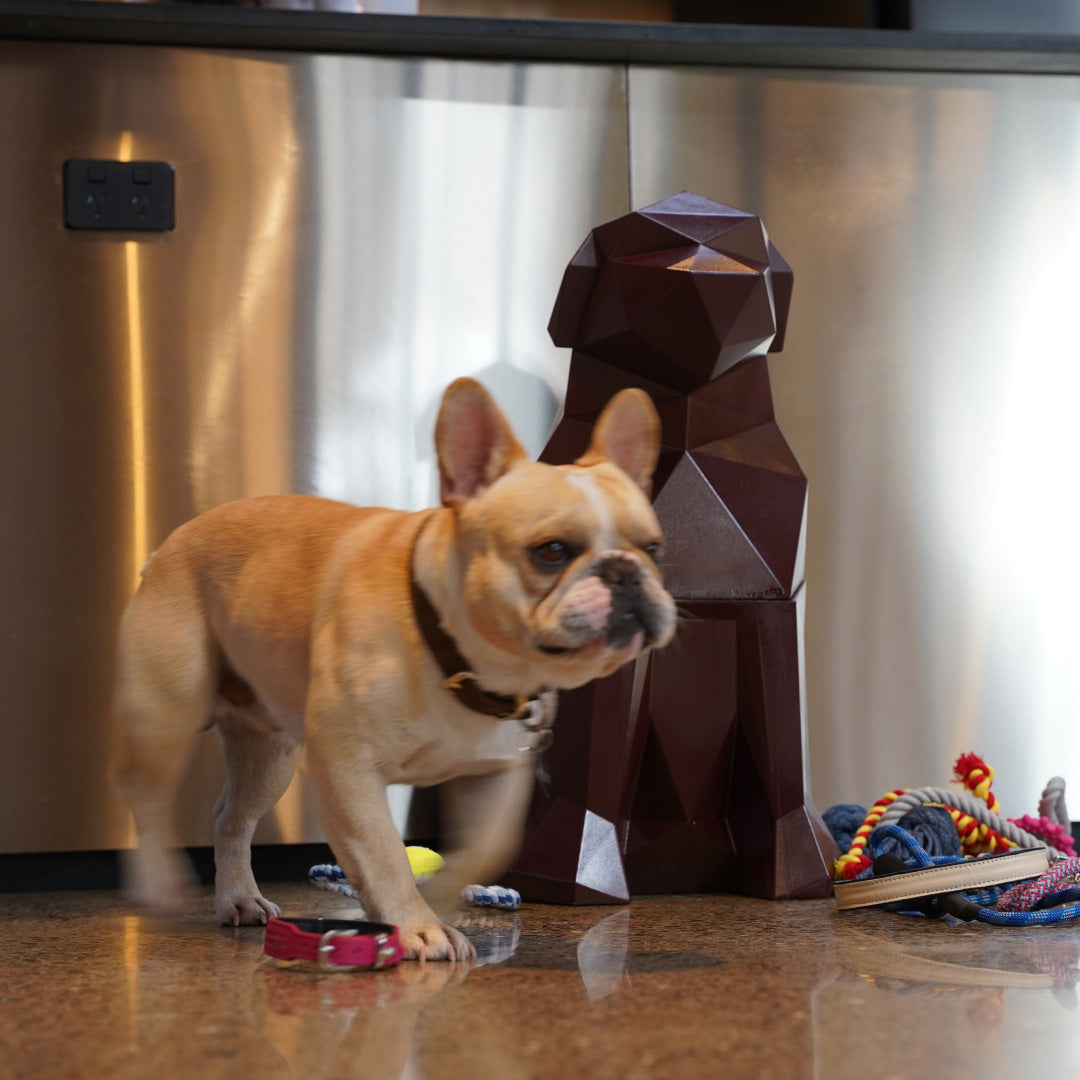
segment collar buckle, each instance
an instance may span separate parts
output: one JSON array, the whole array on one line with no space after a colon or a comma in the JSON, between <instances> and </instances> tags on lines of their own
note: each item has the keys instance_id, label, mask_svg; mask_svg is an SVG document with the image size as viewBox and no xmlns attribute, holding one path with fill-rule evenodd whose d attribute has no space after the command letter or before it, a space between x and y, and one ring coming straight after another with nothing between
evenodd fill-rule
<instances>
[{"instance_id":1,"label":"collar buckle","mask_svg":"<svg viewBox=\"0 0 1080 1080\"><path fill-rule=\"evenodd\" d=\"M331 959L335 950L334 939L355 937L359 934L356 929L351 930L331 929L322 935L316 949L316 961L320 970L327 971L349 969L355 969L356 965L338 964Z\"/></svg>"},{"instance_id":2,"label":"collar buckle","mask_svg":"<svg viewBox=\"0 0 1080 1080\"><path fill-rule=\"evenodd\" d=\"M475 710L500 720L518 720L525 723L527 719L535 715L538 719L543 713L537 697L500 695L484 690L476 674L470 671L460 671L445 678L442 687L457 697L462 703Z\"/></svg>"}]
</instances>

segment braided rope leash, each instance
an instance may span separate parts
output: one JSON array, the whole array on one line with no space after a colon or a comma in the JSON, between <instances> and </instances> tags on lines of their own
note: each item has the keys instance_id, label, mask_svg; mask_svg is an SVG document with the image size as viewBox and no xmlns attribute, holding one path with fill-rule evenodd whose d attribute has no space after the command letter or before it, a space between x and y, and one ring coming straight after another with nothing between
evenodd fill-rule
<instances>
[{"instance_id":1,"label":"braided rope leash","mask_svg":"<svg viewBox=\"0 0 1080 1080\"><path fill-rule=\"evenodd\" d=\"M1080 893L1080 857L1061 860L1037 878L1018 882L1008 887L994 886L966 890L948 895L914 894L918 898L889 904L894 910L937 917L947 913L963 919L999 926L1033 926L1075 921L1080 919L1080 902L1076 898ZM887 824L878 826L868 850L876 856L881 854L879 844L886 838L898 841L904 849L909 869L924 870L980 861L952 856L930 856L912 835L896 825ZM960 905L950 901L950 897L960 897Z\"/></svg>"},{"instance_id":2,"label":"braided rope leash","mask_svg":"<svg viewBox=\"0 0 1080 1080\"><path fill-rule=\"evenodd\" d=\"M1047 925L1074 921L1080 918L1080 902L1071 902L1056 907L1016 912L999 910L990 908L980 908L977 917L979 922L999 926L1024 926Z\"/></svg>"},{"instance_id":3,"label":"braided rope leash","mask_svg":"<svg viewBox=\"0 0 1080 1080\"><path fill-rule=\"evenodd\" d=\"M1075 857L1057 862L1047 873L1032 881L1019 883L1008 890L997 901L996 908L1000 911L1028 911L1047 898L1064 892L1063 886L1075 886L1080 879L1080 858Z\"/></svg>"}]
</instances>

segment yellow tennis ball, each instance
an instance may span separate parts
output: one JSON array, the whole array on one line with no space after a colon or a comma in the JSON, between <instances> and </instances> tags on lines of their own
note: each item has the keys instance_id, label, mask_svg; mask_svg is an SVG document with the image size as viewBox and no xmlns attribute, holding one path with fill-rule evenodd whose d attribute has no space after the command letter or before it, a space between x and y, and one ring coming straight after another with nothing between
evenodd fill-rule
<instances>
[{"instance_id":1,"label":"yellow tennis ball","mask_svg":"<svg viewBox=\"0 0 1080 1080\"><path fill-rule=\"evenodd\" d=\"M421 880L431 877L444 865L443 857L431 849L417 846L406 846L406 852L414 878Z\"/></svg>"}]
</instances>

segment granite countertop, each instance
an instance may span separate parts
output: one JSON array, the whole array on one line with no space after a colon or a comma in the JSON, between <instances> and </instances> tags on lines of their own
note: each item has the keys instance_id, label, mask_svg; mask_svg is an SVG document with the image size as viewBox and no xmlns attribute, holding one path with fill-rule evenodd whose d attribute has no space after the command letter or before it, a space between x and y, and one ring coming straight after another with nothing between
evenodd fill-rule
<instances>
[{"instance_id":1,"label":"granite countertop","mask_svg":"<svg viewBox=\"0 0 1080 1080\"><path fill-rule=\"evenodd\" d=\"M0 39L74 41L507 60L838 69L1005 72L1035 74L1080 74L1080 37L1042 34L954 33L890 30L862 30L475 17L363 15L160 4L85 3L78 0L0 0Z\"/></svg>"}]
</instances>

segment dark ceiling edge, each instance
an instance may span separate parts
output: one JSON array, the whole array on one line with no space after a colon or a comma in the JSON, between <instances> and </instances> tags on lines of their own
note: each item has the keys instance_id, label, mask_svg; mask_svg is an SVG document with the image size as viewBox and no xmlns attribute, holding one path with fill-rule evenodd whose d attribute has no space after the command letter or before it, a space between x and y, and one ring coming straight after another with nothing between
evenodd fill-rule
<instances>
[{"instance_id":1,"label":"dark ceiling edge","mask_svg":"<svg viewBox=\"0 0 1080 1080\"><path fill-rule=\"evenodd\" d=\"M846 30L683 24L429 16L357 15L203 6L92 3L75 0L0 0L0 39L82 42L498 60L746 67L1021 73L1026 74L1080 74L1080 37L1043 35L951 34L889 30Z\"/></svg>"}]
</instances>

